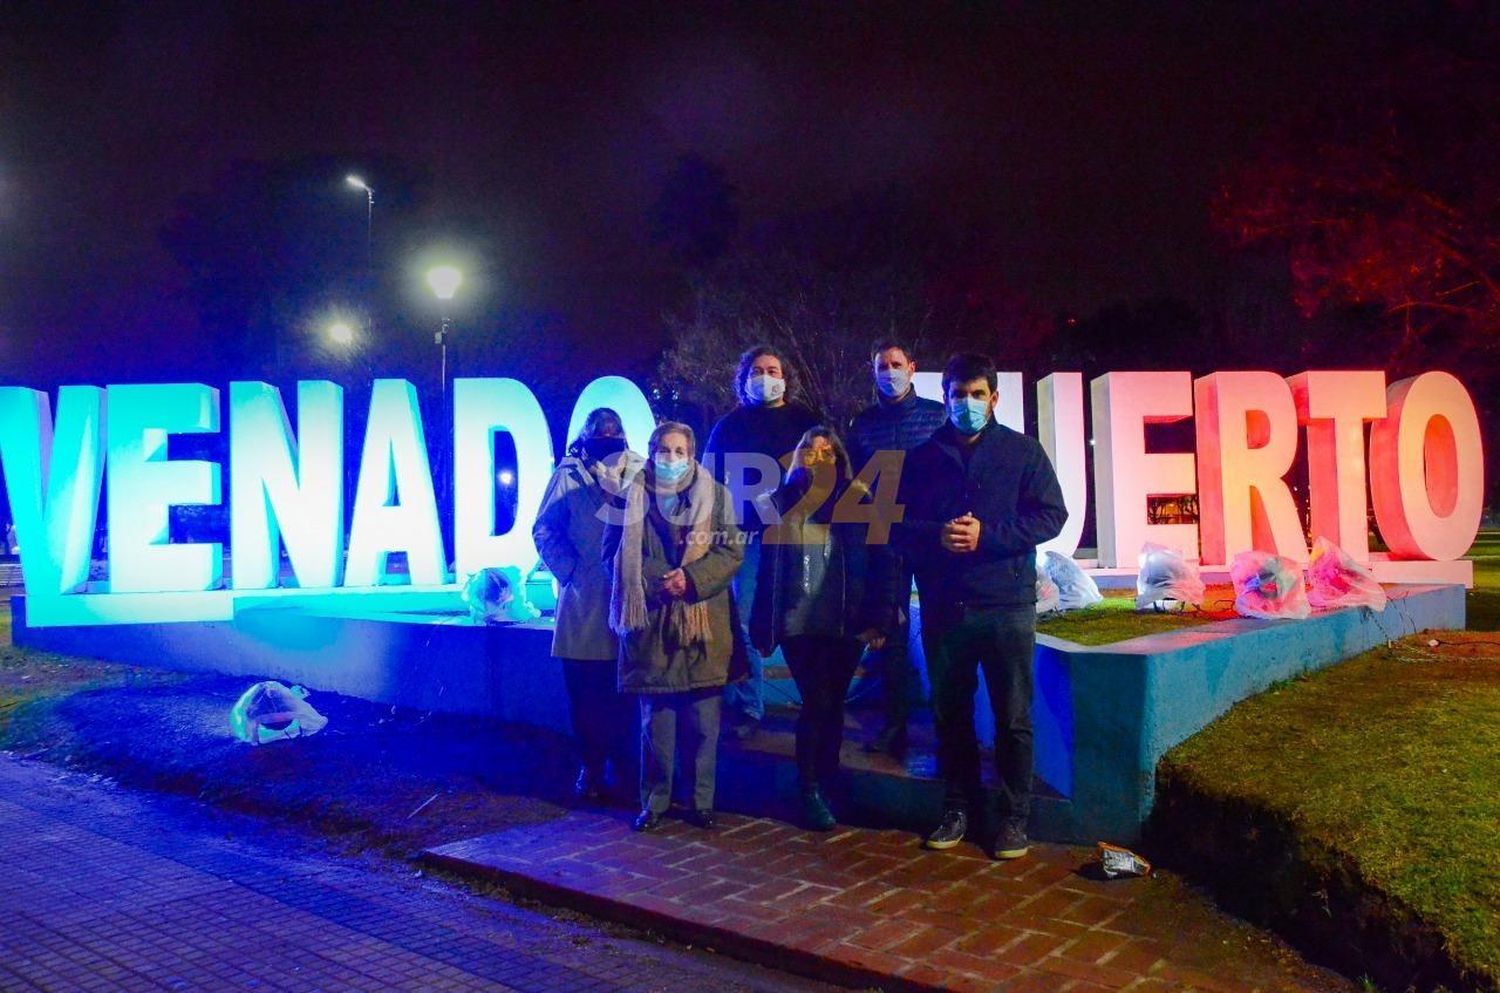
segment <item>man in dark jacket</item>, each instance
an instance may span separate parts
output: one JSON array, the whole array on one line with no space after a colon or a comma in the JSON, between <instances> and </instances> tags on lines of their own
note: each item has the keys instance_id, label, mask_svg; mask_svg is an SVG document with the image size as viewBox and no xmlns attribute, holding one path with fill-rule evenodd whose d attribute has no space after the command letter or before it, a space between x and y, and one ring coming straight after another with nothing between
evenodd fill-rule
<instances>
[{"instance_id":1,"label":"man in dark jacket","mask_svg":"<svg viewBox=\"0 0 1500 993\"><path fill-rule=\"evenodd\" d=\"M860 411L852 420L849 431L849 448L855 472L862 471L877 452L909 452L928 440L947 420L944 404L917 396L911 380L917 368L907 348L896 340L878 341L871 350L871 364L878 401ZM915 675L909 652L909 620L907 609L913 574L908 564L902 563L898 579L900 592L898 620L878 654L885 701L885 725L868 746L869 750L904 757L908 738L907 728Z\"/></svg>"},{"instance_id":2,"label":"man in dark jacket","mask_svg":"<svg viewBox=\"0 0 1500 993\"><path fill-rule=\"evenodd\" d=\"M747 680L727 685L724 699L731 709L737 735L744 738L754 733L764 715L764 660L749 638L748 626L760 560L759 538L764 526L752 503L757 493L772 491L780 484L782 459L788 459L805 432L819 422L817 416L806 406L786 399L790 376L778 352L764 344L743 352L734 378L739 405L716 422L705 446L705 461L718 481L728 486L734 503L734 517L747 538L743 562L733 585L737 636L744 648L749 675ZM739 478L758 456L763 472L760 480Z\"/></svg>"},{"instance_id":3,"label":"man in dark jacket","mask_svg":"<svg viewBox=\"0 0 1500 993\"><path fill-rule=\"evenodd\" d=\"M974 724L974 700L982 667L996 726L995 757L1000 783L998 830L983 839L998 859L1025 856L1033 770L1032 695L1035 618L1035 546L1059 534L1068 512L1048 455L1036 441L993 421L997 375L992 361L981 355L958 355L949 360L942 379L949 422L905 461L900 484L905 517L896 530L898 548L914 570L920 599L923 647L932 684L939 771L945 783L945 808L941 824L925 839L929 849L956 847L968 831L968 814L984 817L978 748Z\"/></svg>"}]
</instances>

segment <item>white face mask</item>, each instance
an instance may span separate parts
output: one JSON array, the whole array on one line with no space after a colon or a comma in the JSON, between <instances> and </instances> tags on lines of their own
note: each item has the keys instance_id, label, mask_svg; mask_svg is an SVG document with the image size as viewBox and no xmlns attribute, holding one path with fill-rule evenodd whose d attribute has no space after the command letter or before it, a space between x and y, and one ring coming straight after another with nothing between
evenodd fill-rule
<instances>
[{"instance_id":1,"label":"white face mask","mask_svg":"<svg viewBox=\"0 0 1500 993\"><path fill-rule=\"evenodd\" d=\"M911 372L905 368L889 368L876 371L876 385L881 394L890 398L896 398L904 395L911 382Z\"/></svg>"},{"instance_id":2,"label":"white face mask","mask_svg":"<svg viewBox=\"0 0 1500 993\"><path fill-rule=\"evenodd\" d=\"M785 383L782 378L761 374L751 376L747 383L747 396L755 403L761 404L775 402L783 396L785 391Z\"/></svg>"}]
</instances>

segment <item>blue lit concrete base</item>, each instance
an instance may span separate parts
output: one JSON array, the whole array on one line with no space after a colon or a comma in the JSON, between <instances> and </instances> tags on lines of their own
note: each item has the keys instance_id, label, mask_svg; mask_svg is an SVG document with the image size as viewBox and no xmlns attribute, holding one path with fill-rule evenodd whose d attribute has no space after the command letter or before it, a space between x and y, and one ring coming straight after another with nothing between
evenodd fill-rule
<instances>
[{"instance_id":1,"label":"blue lit concrete base","mask_svg":"<svg viewBox=\"0 0 1500 993\"><path fill-rule=\"evenodd\" d=\"M1037 775L1047 788L1038 792L1031 828L1037 837L1063 841L1134 840L1152 807L1155 766L1163 754L1244 699L1283 679L1323 667L1397 637L1428 629L1462 629L1466 618L1461 585L1393 587L1385 611L1340 610L1299 621L1232 620L1093 648L1038 635L1034 718ZM242 597L229 621L75 627L29 627L25 622L25 597L13 597L15 642L36 649L175 669L297 682L310 688L420 709L473 713L567 732L567 705L561 672L549 659L550 623L488 627L471 623L447 589L424 596L409 590L387 598L310 598ZM942 799L929 757L904 769L888 763L852 769L852 806L888 823L920 829L928 824ZM726 768L720 782L744 781L740 799L793 794L791 762L764 756L737 771ZM994 739L987 706L977 707L981 741Z\"/></svg>"}]
</instances>

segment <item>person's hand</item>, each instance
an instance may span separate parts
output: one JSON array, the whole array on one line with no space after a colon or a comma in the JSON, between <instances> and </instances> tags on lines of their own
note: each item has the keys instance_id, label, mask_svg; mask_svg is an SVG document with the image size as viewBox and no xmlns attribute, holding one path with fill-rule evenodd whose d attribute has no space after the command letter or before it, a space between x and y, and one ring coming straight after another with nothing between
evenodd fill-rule
<instances>
[{"instance_id":1,"label":"person's hand","mask_svg":"<svg viewBox=\"0 0 1500 993\"><path fill-rule=\"evenodd\" d=\"M886 640L886 635L880 631L874 628L868 628L857 635L857 639L870 648L876 650L883 648Z\"/></svg>"},{"instance_id":2,"label":"person's hand","mask_svg":"<svg viewBox=\"0 0 1500 993\"><path fill-rule=\"evenodd\" d=\"M955 553L969 553L977 550L982 523L969 512L960 517L948 522L944 527L941 540L942 547Z\"/></svg>"},{"instance_id":3,"label":"person's hand","mask_svg":"<svg viewBox=\"0 0 1500 993\"><path fill-rule=\"evenodd\" d=\"M678 567L664 574L661 578L662 592L673 599L681 599L685 597L688 591L688 580L682 568Z\"/></svg>"}]
</instances>

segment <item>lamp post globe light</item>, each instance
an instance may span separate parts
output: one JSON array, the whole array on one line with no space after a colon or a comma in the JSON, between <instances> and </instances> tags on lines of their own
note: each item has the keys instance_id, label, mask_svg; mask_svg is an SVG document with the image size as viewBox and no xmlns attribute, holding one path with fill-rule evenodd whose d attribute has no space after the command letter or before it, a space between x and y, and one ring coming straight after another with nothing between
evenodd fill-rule
<instances>
[{"instance_id":1,"label":"lamp post globe light","mask_svg":"<svg viewBox=\"0 0 1500 993\"><path fill-rule=\"evenodd\" d=\"M334 344L346 347L352 345L354 338L353 328L346 321L335 321L327 327L326 332L328 337Z\"/></svg>"},{"instance_id":2,"label":"lamp post globe light","mask_svg":"<svg viewBox=\"0 0 1500 993\"><path fill-rule=\"evenodd\" d=\"M441 305L441 324L434 341L440 346L440 394L446 399L446 341L450 326L448 302L452 300L463 279L463 273L454 266L443 265L430 268L426 275L426 281Z\"/></svg>"}]
</instances>

